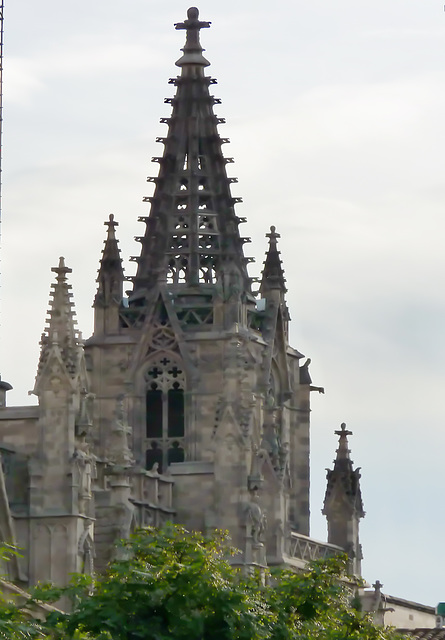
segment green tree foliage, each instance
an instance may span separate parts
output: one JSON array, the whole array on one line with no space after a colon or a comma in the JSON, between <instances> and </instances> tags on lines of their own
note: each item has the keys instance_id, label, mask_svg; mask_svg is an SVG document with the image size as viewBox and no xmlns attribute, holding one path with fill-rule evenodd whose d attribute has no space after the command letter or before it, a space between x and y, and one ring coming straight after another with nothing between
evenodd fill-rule
<instances>
[{"instance_id":1,"label":"green tree foliage","mask_svg":"<svg viewBox=\"0 0 445 640\"><path fill-rule=\"evenodd\" d=\"M60 590L49 587L36 589L33 598L56 600L63 595L71 599L73 606L71 613L51 612L46 619L45 630L49 637L58 640L360 640L394 640L399 637L393 631L379 627L350 604L352 594L345 575L345 560L340 558L313 564L303 572L280 571L273 574L264 586L258 575L245 576L231 564L236 560L236 551L231 548L224 533L209 538L197 533L189 533L180 527L169 525L162 530L150 529L139 530L130 540L121 543L117 559L111 563L106 573L93 579L83 576L75 576L68 588ZM15 639L29 636L9 636Z\"/></svg>"},{"instance_id":2,"label":"green tree foliage","mask_svg":"<svg viewBox=\"0 0 445 640\"><path fill-rule=\"evenodd\" d=\"M26 594L20 594L8 591L9 596L5 595L7 589L2 589L0 585L0 640L30 640L44 637L44 631L40 624L32 615L27 605ZM16 550L11 546L3 542L0 546L0 563L11 561L12 557L18 555Z\"/></svg>"}]
</instances>

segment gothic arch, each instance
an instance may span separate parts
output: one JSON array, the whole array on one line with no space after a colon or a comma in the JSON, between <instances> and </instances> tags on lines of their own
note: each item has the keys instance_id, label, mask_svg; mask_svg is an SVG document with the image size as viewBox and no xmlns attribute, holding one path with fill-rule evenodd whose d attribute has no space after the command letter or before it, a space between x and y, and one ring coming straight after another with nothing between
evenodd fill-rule
<instances>
[{"instance_id":1,"label":"gothic arch","mask_svg":"<svg viewBox=\"0 0 445 640\"><path fill-rule=\"evenodd\" d=\"M186 416L185 405L186 377L182 360L170 352L159 351L150 358L144 366L142 375L144 384L145 404L145 436L146 468L151 470L155 464L160 473L164 472L170 463L185 461L185 451L184 442L186 433L185 416Z\"/></svg>"}]
</instances>

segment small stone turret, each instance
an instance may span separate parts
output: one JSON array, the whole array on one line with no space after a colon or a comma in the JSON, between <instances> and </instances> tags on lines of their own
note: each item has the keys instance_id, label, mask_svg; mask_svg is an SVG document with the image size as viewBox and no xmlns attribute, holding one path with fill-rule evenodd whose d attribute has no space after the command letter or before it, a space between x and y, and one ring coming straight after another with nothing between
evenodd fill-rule
<instances>
[{"instance_id":1,"label":"small stone turret","mask_svg":"<svg viewBox=\"0 0 445 640\"><path fill-rule=\"evenodd\" d=\"M119 330L119 313L122 302L123 294L123 287L124 275L118 242L116 238L115 229L118 224L114 219L113 214L110 214L108 221L104 223L107 227L107 237L105 241L97 279L98 287L94 302L95 318L95 335L112 334L116 334Z\"/></svg>"},{"instance_id":2,"label":"small stone turret","mask_svg":"<svg viewBox=\"0 0 445 640\"><path fill-rule=\"evenodd\" d=\"M38 441L35 453L30 460L29 467L30 479L29 506L31 518L29 522L30 556L30 583L48 580L64 585L68 580L70 573L78 571L92 572L93 520L91 516L91 487L95 472L95 458L91 453L87 437L90 423L88 402L92 399L88 393L88 385L81 338L75 327L71 288L67 281L67 274L71 272L61 257L58 266L51 270L56 273L56 281L53 285L47 323L41 342L41 351L35 385L33 393L38 397Z\"/></svg>"},{"instance_id":3,"label":"small stone turret","mask_svg":"<svg viewBox=\"0 0 445 640\"><path fill-rule=\"evenodd\" d=\"M339 437L339 444L333 470L327 470L327 486L322 513L327 517L328 529L328 542L344 548L350 558L349 569L351 574L361 576L361 566L362 552L359 540L359 520L365 516L361 494L360 483L360 468L353 469L353 463L350 457L350 451L348 447L348 436L353 434L347 430L344 422L340 430L335 432Z\"/></svg>"},{"instance_id":4,"label":"small stone turret","mask_svg":"<svg viewBox=\"0 0 445 640\"><path fill-rule=\"evenodd\" d=\"M52 286L50 306L48 313L47 325L41 339L41 350L34 392L38 395L40 381L45 377L44 372L55 365L55 359L59 364L64 377L68 380L73 380L78 372L79 348L79 337L75 327L76 323L72 300L71 286L67 281L67 276L72 270L65 265L64 257L60 257L58 266L51 269L56 275L56 281Z\"/></svg>"},{"instance_id":5,"label":"small stone turret","mask_svg":"<svg viewBox=\"0 0 445 640\"><path fill-rule=\"evenodd\" d=\"M270 226L270 233L266 234L269 239L269 246L264 264L260 289L260 294L264 297L266 293L275 290L279 290L283 295L287 290L285 284L285 278L279 251L278 250L277 241L280 237L280 234L276 233L276 226Z\"/></svg>"}]
</instances>

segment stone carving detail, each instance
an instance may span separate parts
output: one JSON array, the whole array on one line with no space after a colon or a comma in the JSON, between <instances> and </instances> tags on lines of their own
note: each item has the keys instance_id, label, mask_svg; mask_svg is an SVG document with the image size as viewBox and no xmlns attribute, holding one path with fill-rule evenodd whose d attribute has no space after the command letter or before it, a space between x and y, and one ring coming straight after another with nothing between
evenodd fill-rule
<instances>
[{"instance_id":1,"label":"stone carving detail","mask_svg":"<svg viewBox=\"0 0 445 640\"><path fill-rule=\"evenodd\" d=\"M165 349L172 350L176 348L177 344L176 337L173 330L170 327L157 324L154 327L151 336L151 346L155 349Z\"/></svg>"},{"instance_id":2,"label":"stone carving detail","mask_svg":"<svg viewBox=\"0 0 445 640\"><path fill-rule=\"evenodd\" d=\"M82 559L82 565L81 572L88 575L93 575L94 571L94 559L95 555L93 539L91 533L91 525L90 521L86 521L84 525L84 530L79 538L78 547L78 554Z\"/></svg>"},{"instance_id":3,"label":"stone carving detail","mask_svg":"<svg viewBox=\"0 0 445 640\"><path fill-rule=\"evenodd\" d=\"M251 497L246 507L246 514L247 536L251 538L254 545L261 545L264 543L264 539L267 523L266 515L259 504L258 490L250 491Z\"/></svg>"},{"instance_id":4,"label":"stone carving detail","mask_svg":"<svg viewBox=\"0 0 445 640\"><path fill-rule=\"evenodd\" d=\"M119 394L116 399L115 420L111 432L112 436L109 448L108 457L111 462L119 466L126 467L132 466L134 462L129 446L128 439L132 431L128 423L127 415L124 403L125 394Z\"/></svg>"},{"instance_id":5,"label":"stone carving detail","mask_svg":"<svg viewBox=\"0 0 445 640\"><path fill-rule=\"evenodd\" d=\"M88 435L91 431L92 426L93 406L95 395L89 392L84 388L81 392L79 413L76 422L76 436L81 437Z\"/></svg>"},{"instance_id":6,"label":"stone carving detail","mask_svg":"<svg viewBox=\"0 0 445 640\"><path fill-rule=\"evenodd\" d=\"M289 452L290 446L288 442L283 442L282 437L280 421L281 416L280 411L270 404L265 407L263 430L262 434L261 447L266 450L269 455L273 467L278 476L282 479L284 476L288 467Z\"/></svg>"},{"instance_id":7,"label":"stone carving detail","mask_svg":"<svg viewBox=\"0 0 445 640\"><path fill-rule=\"evenodd\" d=\"M88 506L92 497L92 480L97 477L96 458L90 451L88 443L83 439L78 442L73 455L73 460L75 467L77 479L78 493L78 509L79 513L88 514L89 509Z\"/></svg>"}]
</instances>

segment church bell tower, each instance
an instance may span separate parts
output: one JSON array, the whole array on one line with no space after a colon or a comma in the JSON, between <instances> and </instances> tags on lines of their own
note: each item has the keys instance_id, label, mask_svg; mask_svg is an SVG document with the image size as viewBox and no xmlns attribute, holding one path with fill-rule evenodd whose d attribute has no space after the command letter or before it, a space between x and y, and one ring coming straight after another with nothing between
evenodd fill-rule
<instances>
[{"instance_id":1,"label":"church bell tower","mask_svg":"<svg viewBox=\"0 0 445 640\"><path fill-rule=\"evenodd\" d=\"M163 154L152 159L159 167L157 175L147 178L155 190L143 200L150 205L149 215L139 218L146 228L137 240L141 247L130 291L123 297L124 274L116 236L117 222L110 218L98 276L94 334L85 344L86 361L95 398L95 451L105 460L109 454L116 399L124 393L128 421L132 429L132 454L137 466L172 477L176 519L189 528L205 530L221 528L230 530L234 544L244 552L243 562L261 565L282 562L286 552L286 534L292 530L309 535L309 396L312 387L307 364L299 366L303 354L289 345L285 279L278 247L279 235L272 226L259 292L254 292L243 247L250 240L240 234L239 226L246 220L238 216L234 207L242 200L231 195L231 184L238 181L226 173L233 160L222 153L229 140L219 134L218 127L225 121L215 115L213 107L221 102L209 92L216 81L204 73L209 65L200 42L200 32L211 24L200 20L197 8L189 8L186 20L174 26L187 34L177 66L181 73L169 82L177 88L174 97L165 99L172 106L171 117L161 119L168 132L156 141L163 145Z\"/></svg>"}]
</instances>

